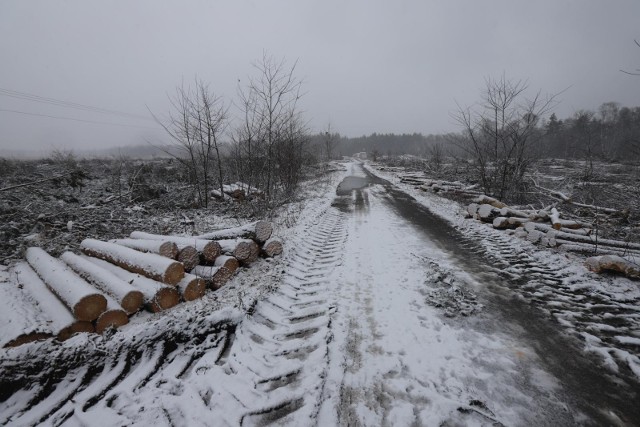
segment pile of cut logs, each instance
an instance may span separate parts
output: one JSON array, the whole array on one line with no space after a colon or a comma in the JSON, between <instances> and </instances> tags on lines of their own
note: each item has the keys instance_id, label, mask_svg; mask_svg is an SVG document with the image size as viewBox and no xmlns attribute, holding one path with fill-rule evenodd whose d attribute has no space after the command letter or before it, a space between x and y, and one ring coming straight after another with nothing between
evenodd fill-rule
<instances>
[{"instance_id":1,"label":"pile of cut logs","mask_svg":"<svg viewBox=\"0 0 640 427\"><path fill-rule=\"evenodd\" d=\"M263 195L262 191L245 183L241 182L237 182L232 184L225 184L221 187L223 192L222 194L219 188L211 191L212 196L218 198L222 198L223 193L233 198L237 200L243 200L247 197L251 197L255 196L260 197Z\"/></svg>"},{"instance_id":2,"label":"pile of cut logs","mask_svg":"<svg viewBox=\"0 0 640 427\"><path fill-rule=\"evenodd\" d=\"M282 253L283 247L279 239L271 238L272 226L269 222L259 221L242 227L220 230L198 236L184 237L151 234L137 231L130 234L130 238L105 241L86 239L80 245L81 255L68 251L56 259L40 248L32 247L26 251L26 261L19 262L10 269L0 268L0 346L11 347L36 340L54 337L64 340L79 332L101 332L127 324L131 316L143 307L154 313L173 307L182 300L191 301L202 297L208 288L216 290L224 285L240 266L252 263L261 256L272 257Z\"/></svg>"},{"instance_id":3,"label":"pile of cut logs","mask_svg":"<svg viewBox=\"0 0 640 427\"><path fill-rule=\"evenodd\" d=\"M617 271L633 277L634 263L628 259L640 259L640 244L615 240L599 238L592 224L586 222L561 218L560 212L554 206L541 210L527 209L514 209L493 198L483 195L477 198L467 206L467 216L491 224L495 229L510 230L515 235L537 244L547 247L558 248L564 251L584 253L597 253L614 257L592 257L587 265L592 271L600 272L606 270ZM612 259L617 259L619 267L609 268ZM626 264L622 266L623 257L627 257ZM596 264L601 261L603 266L597 268Z\"/></svg>"},{"instance_id":4,"label":"pile of cut logs","mask_svg":"<svg viewBox=\"0 0 640 427\"><path fill-rule=\"evenodd\" d=\"M407 174L400 176L400 182L412 185L418 189L435 193L452 193L465 196L474 197L481 194L477 189L477 185L467 185L458 181L433 180L425 177L420 174Z\"/></svg>"}]
</instances>

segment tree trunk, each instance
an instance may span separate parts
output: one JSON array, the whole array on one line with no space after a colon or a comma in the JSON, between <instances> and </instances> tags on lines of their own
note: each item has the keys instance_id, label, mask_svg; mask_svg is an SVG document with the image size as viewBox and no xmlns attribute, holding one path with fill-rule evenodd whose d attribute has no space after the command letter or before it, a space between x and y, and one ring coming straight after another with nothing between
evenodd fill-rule
<instances>
[{"instance_id":1,"label":"tree trunk","mask_svg":"<svg viewBox=\"0 0 640 427\"><path fill-rule=\"evenodd\" d=\"M132 314L138 311L142 307L143 301L143 296L141 292L125 281L122 280L110 272L94 264L86 257L77 255L71 252L65 252L59 257L79 275L97 288L115 299L127 314Z\"/></svg>"},{"instance_id":2,"label":"tree trunk","mask_svg":"<svg viewBox=\"0 0 640 427\"><path fill-rule=\"evenodd\" d=\"M239 227L226 229L215 231L198 236L197 237L202 239L217 240L243 238L252 239L259 243L264 243L270 238L273 230L271 223L264 221L259 221Z\"/></svg>"},{"instance_id":3,"label":"tree trunk","mask_svg":"<svg viewBox=\"0 0 640 427\"><path fill-rule=\"evenodd\" d=\"M19 283L12 281L9 273L4 266L0 266L0 326L0 347L14 347L26 343L48 338L52 336L51 330L48 325L46 319L36 303L28 295L28 294ZM50 298L55 298L52 294Z\"/></svg>"},{"instance_id":4,"label":"tree trunk","mask_svg":"<svg viewBox=\"0 0 640 427\"><path fill-rule=\"evenodd\" d=\"M149 252L161 255L175 260L179 251L178 247L174 242L168 241L150 240L146 240L127 238L129 239L116 239L109 241L119 245L145 252Z\"/></svg>"},{"instance_id":5,"label":"tree trunk","mask_svg":"<svg viewBox=\"0 0 640 427\"><path fill-rule=\"evenodd\" d=\"M104 296L83 279L74 273L66 264L59 260L52 257L40 248L32 247L27 249L26 254L26 258L31 266L51 290L54 293L64 302L78 320L85 321L92 321L97 319L106 309L107 302Z\"/></svg>"},{"instance_id":6,"label":"tree trunk","mask_svg":"<svg viewBox=\"0 0 640 427\"><path fill-rule=\"evenodd\" d=\"M589 257L585 262L586 267L590 270L597 273L601 273L605 271L609 271L621 273L631 278L640 279L640 266L629 261L617 255L605 255L601 256Z\"/></svg>"},{"instance_id":7,"label":"tree trunk","mask_svg":"<svg viewBox=\"0 0 640 427\"><path fill-rule=\"evenodd\" d=\"M168 241L176 243L180 249L186 246L191 246L197 250L201 255L204 261L210 263L214 262L216 257L220 255L221 251L220 247L217 242L212 241L198 237L200 236L189 237L171 236L159 235L143 232L135 231L130 234L130 238L137 239Z\"/></svg>"},{"instance_id":8,"label":"tree trunk","mask_svg":"<svg viewBox=\"0 0 640 427\"><path fill-rule=\"evenodd\" d=\"M35 302L47 322L50 333L55 336L60 340L66 340L76 333L85 332L94 332L94 327L90 321L81 321L76 319L70 311L51 291L34 270L25 262L20 262L14 267L13 272L16 278L17 285L22 287L23 291L27 294L29 298Z\"/></svg>"},{"instance_id":9,"label":"tree trunk","mask_svg":"<svg viewBox=\"0 0 640 427\"><path fill-rule=\"evenodd\" d=\"M89 258L91 262L109 271L121 279L129 283L143 294L146 308L155 313L172 307L178 304L180 299L180 294L176 287L165 284L151 279L142 275L128 271L118 266L103 260L94 258Z\"/></svg>"},{"instance_id":10,"label":"tree trunk","mask_svg":"<svg viewBox=\"0 0 640 427\"><path fill-rule=\"evenodd\" d=\"M117 265L122 268L131 272L141 274L152 279L173 285L177 284L184 276L184 268L182 264L178 262L156 254L148 253L144 253L112 243L91 239L86 239L81 242L81 248L85 254L105 260Z\"/></svg>"}]
</instances>

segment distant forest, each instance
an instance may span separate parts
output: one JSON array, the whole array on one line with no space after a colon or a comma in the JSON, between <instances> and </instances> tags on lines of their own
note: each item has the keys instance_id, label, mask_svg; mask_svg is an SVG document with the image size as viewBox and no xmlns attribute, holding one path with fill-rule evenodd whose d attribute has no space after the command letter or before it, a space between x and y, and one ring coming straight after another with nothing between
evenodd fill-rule
<instances>
[{"instance_id":1,"label":"distant forest","mask_svg":"<svg viewBox=\"0 0 640 427\"><path fill-rule=\"evenodd\" d=\"M609 161L629 160L640 161L640 107L623 107L613 102L608 102L601 105L597 111L581 110L569 118L560 119L554 114L538 122L535 148L539 157L548 157L573 159L596 158ZM409 154L424 157L430 157L435 147L445 154L464 157L464 153L454 142L453 134L435 135L424 135L419 133L407 134L383 134L373 133L372 135L350 138L334 134L321 134L312 136L312 144L320 153L327 137L334 141L333 156L350 156L360 152L367 152L369 156Z\"/></svg>"}]
</instances>

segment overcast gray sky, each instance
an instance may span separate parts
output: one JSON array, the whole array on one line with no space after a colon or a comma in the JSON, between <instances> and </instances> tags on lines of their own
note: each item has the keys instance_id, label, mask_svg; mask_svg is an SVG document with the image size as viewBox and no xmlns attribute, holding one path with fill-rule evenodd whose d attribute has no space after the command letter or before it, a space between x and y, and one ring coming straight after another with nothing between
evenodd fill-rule
<instances>
[{"instance_id":1,"label":"overcast gray sky","mask_svg":"<svg viewBox=\"0 0 640 427\"><path fill-rule=\"evenodd\" d=\"M555 113L562 118L579 109L596 109L602 102L615 101L627 106L640 106L640 79L618 71L640 69L640 49L633 41L640 38L640 0L445 0L367 1L339 0L308 1L294 0L215 1L195 0L44 1L1 0L0 11L0 149L48 149L52 147L77 149L140 144L146 139L163 138L153 121L87 112L7 96L10 90L107 109L147 115L145 104L161 115L169 109L166 97L184 79L203 78L220 95L232 100L239 78L242 84L253 71L251 66L264 52L298 62L297 75L304 80L306 94L302 104L313 130L322 130L330 122L333 130L349 136L377 133L441 133L457 130L450 114L458 104L467 105L478 101L486 77L498 77L504 72L509 79L528 79L531 87L551 94L565 89ZM129 126L117 126L22 114L37 114Z\"/></svg>"}]
</instances>

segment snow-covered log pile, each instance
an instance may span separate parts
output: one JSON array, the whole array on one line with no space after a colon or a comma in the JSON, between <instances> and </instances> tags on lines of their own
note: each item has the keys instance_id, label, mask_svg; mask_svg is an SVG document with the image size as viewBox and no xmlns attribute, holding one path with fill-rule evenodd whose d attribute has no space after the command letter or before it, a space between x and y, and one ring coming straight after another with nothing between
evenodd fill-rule
<instances>
[{"instance_id":1,"label":"snow-covered log pile","mask_svg":"<svg viewBox=\"0 0 640 427\"><path fill-rule=\"evenodd\" d=\"M564 219L557 207L553 206L538 210L509 207L494 198L482 195L477 198L467 206L467 217L475 219L490 224L496 229L507 230L517 236L545 247L557 248L564 251L612 256L628 256L636 259L640 259L640 244L617 240L601 238L598 234L597 224L593 224L579 219ZM588 268L598 272L614 270L634 278L639 278L629 273L634 269L610 268ZM603 257L606 265L610 265L611 258ZM602 257L593 257L598 259Z\"/></svg>"},{"instance_id":2,"label":"snow-covered log pile","mask_svg":"<svg viewBox=\"0 0 640 427\"><path fill-rule=\"evenodd\" d=\"M223 185L223 193L235 199L239 200L243 200L247 197L255 196L260 197L263 195L262 191L245 183L241 182L235 182L237 183ZM218 198L222 198L222 194L218 188L211 191L211 195Z\"/></svg>"},{"instance_id":3,"label":"snow-covered log pile","mask_svg":"<svg viewBox=\"0 0 640 427\"><path fill-rule=\"evenodd\" d=\"M244 226L216 231L200 236L186 237L158 235L134 231L128 239L115 239L109 242L91 239L84 239L80 245L82 256L67 250L57 259L40 248L33 247L26 250L26 262L17 263L12 269L0 268L0 346L5 347L18 345L36 340L54 337L63 340L79 332L103 332L110 328L117 328L128 323L130 317L144 307L152 312L159 312L175 306L180 300L191 301L203 297L208 285L213 291L223 286L242 265L247 265L257 260L259 256L272 257L282 253L282 242L272 237L272 226L269 222L259 221ZM181 255L189 254L188 264L181 262Z\"/></svg>"},{"instance_id":4,"label":"snow-covered log pile","mask_svg":"<svg viewBox=\"0 0 640 427\"><path fill-rule=\"evenodd\" d=\"M467 185L461 182L457 181L436 180L427 178L423 176L411 174L400 175L400 181L407 184L413 185L414 187L423 191L429 191L435 193L452 193L464 196L473 197L477 196L481 194L477 189L477 185Z\"/></svg>"}]
</instances>

